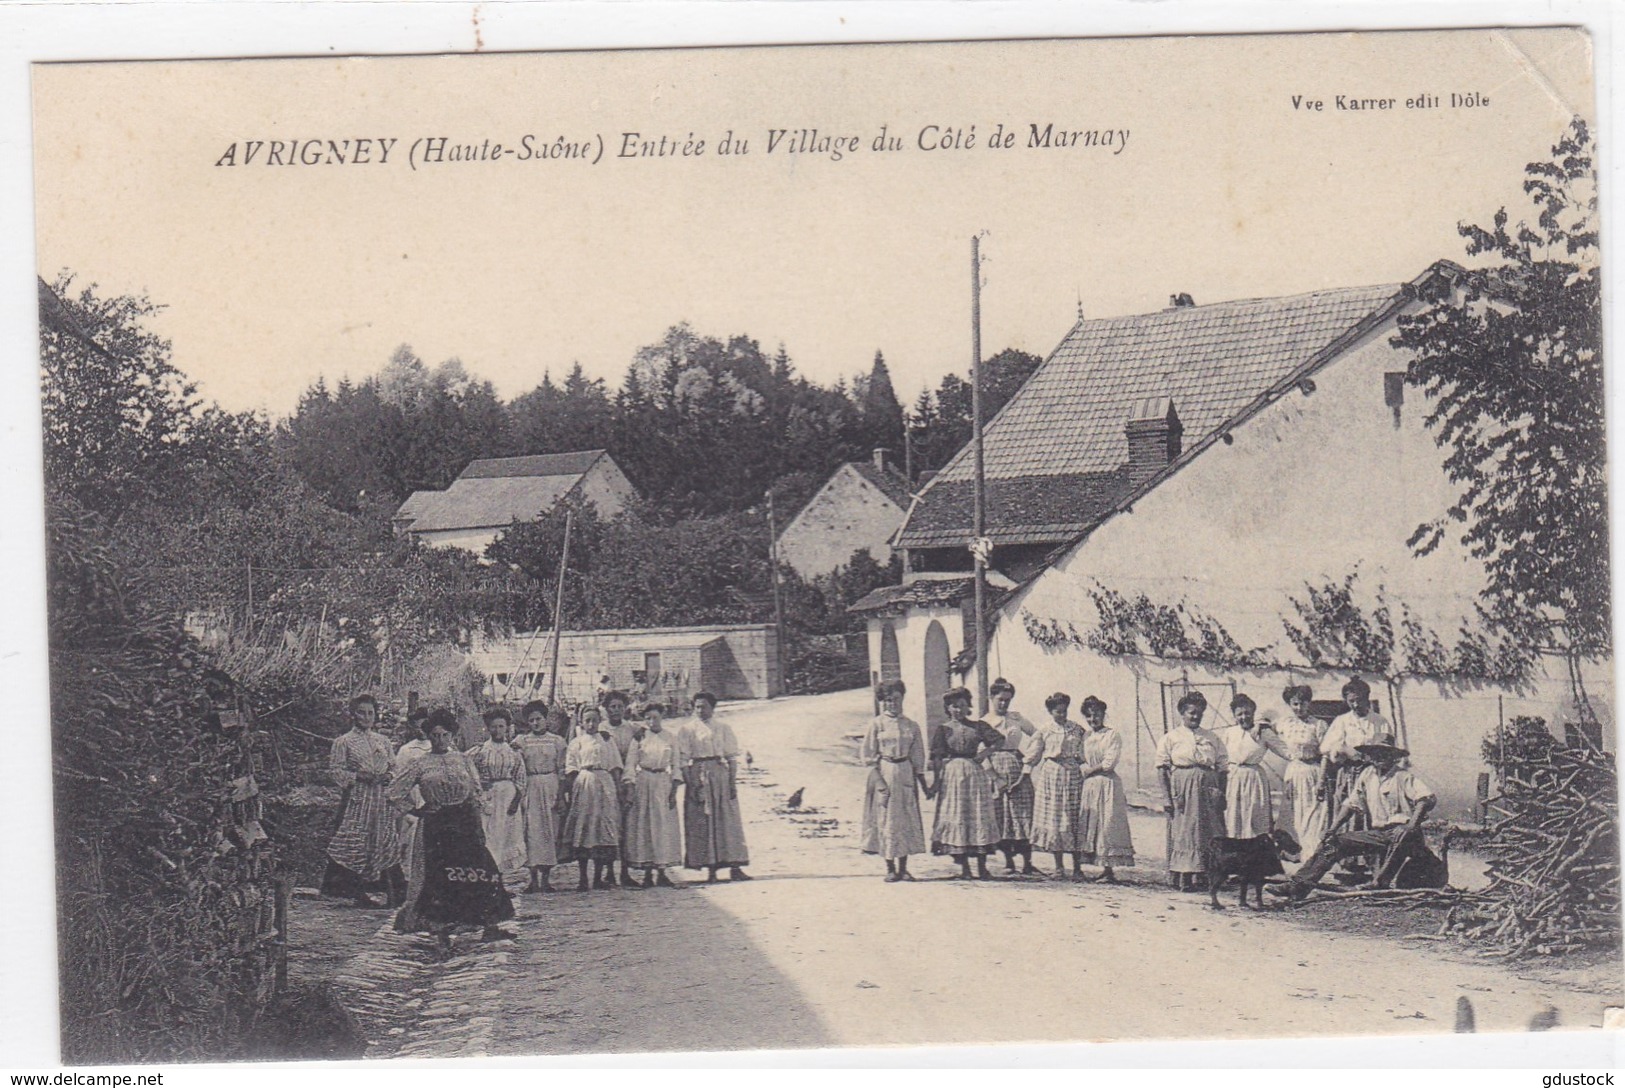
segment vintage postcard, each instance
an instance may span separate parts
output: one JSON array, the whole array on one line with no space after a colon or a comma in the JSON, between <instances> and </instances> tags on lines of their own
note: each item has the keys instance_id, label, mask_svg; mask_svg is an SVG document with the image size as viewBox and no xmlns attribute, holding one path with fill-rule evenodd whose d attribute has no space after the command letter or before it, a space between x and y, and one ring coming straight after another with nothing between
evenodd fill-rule
<instances>
[{"instance_id":1,"label":"vintage postcard","mask_svg":"<svg viewBox=\"0 0 1625 1088\"><path fill-rule=\"evenodd\" d=\"M1592 39L1558 28L35 65L32 75L63 1061L69 1064L615 1053L1601 1029L1621 994L1619 854Z\"/></svg>"}]
</instances>

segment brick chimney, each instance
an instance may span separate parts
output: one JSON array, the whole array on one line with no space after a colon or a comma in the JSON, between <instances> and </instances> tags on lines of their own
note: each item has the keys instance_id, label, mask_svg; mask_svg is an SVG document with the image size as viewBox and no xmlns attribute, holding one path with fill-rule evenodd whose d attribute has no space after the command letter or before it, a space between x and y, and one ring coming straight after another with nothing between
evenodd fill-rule
<instances>
[{"instance_id":1,"label":"brick chimney","mask_svg":"<svg viewBox=\"0 0 1625 1088\"><path fill-rule=\"evenodd\" d=\"M1177 459L1182 451L1183 428L1170 397L1150 397L1137 402L1132 406L1125 427L1129 453L1127 467L1129 485L1135 491Z\"/></svg>"},{"instance_id":2,"label":"brick chimney","mask_svg":"<svg viewBox=\"0 0 1625 1088\"><path fill-rule=\"evenodd\" d=\"M874 467L879 471L883 473L887 470L887 459L890 451L886 448L875 448L872 454Z\"/></svg>"}]
</instances>

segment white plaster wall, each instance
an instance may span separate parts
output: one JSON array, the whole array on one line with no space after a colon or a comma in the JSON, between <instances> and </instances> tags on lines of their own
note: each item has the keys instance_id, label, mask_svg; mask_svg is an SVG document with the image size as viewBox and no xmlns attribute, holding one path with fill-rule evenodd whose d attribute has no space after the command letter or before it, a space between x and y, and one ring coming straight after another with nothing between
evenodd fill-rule
<instances>
[{"instance_id":1,"label":"white plaster wall","mask_svg":"<svg viewBox=\"0 0 1625 1088\"><path fill-rule=\"evenodd\" d=\"M948 641L950 660L964 649L963 624L960 611L956 606L924 609L912 609L906 614L889 617L896 630L901 668L901 677L907 689L904 702L904 713L924 727L929 717L926 705L924 647L926 633L933 620L940 623ZM872 617L869 623L869 646L872 673L880 673L881 619ZM949 686L957 679L950 673Z\"/></svg>"},{"instance_id":2,"label":"white plaster wall","mask_svg":"<svg viewBox=\"0 0 1625 1088\"><path fill-rule=\"evenodd\" d=\"M460 529L420 532L415 534L423 543L437 547L455 547L462 548L482 556L487 546L501 532L505 530L505 526L500 528L474 529Z\"/></svg>"},{"instance_id":3,"label":"white plaster wall","mask_svg":"<svg viewBox=\"0 0 1625 1088\"><path fill-rule=\"evenodd\" d=\"M875 561L885 564L891 557L890 539L901 524L905 511L849 465L842 465L779 535L780 560L807 579L828 573L847 563L854 551L866 547Z\"/></svg>"},{"instance_id":4,"label":"white plaster wall","mask_svg":"<svg viewBox=\"0 0 1625 1088\"><path fill-rule=\"evenodd\" d=\"M577 485L583 497L593 503L600 517L606 520L612 519L638 496L630 481L613 461L607 456L599 459Z\"/></svg>"}]
</instances>

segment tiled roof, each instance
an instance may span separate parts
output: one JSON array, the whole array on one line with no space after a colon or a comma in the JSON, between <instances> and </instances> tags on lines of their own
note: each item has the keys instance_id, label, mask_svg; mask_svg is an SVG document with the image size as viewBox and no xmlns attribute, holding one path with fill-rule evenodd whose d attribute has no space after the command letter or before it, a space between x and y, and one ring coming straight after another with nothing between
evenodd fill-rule
<instances>
[{"instance_id":1,"label":"tiled roof","mask_svg":"<svg viewBox=\"0 0 1625 1088\"><path fill-rule=\"evenodd\" d=\"M855 461L849 463L852 468L901 508L906 510L912 498L909 486L902 475L890 469L882 470L869 461Z\"/></svg>"},{"instance_id":2,"label":"tiled roof","mask_svg":"<svg viewBox=\"0 0 1625 1088\"><path fill-rule=\"evenodd\" d=\"M530 521L547 512L577 485L584 474L605 454L602 450L481 460L472 461L445 491L415 491L396 513L395 520L411 522L406 526L412 533L505 527L516 521Z\"/></svg>"},{"instance_id":3,"label":"tiled roof","mask_svg":"<svg viewBox=\"0 0 1625 1088\"><path fill-rule=\"evenodd\" d=\"M984 459L989 498L988 527L994 542L1062 540L1086 528L1127 491L1112 479L1129 459L1125 425L1132 410L1153 398L1171 400L1184 429L1184 448L1190 449L1274 385L1400 296L1402 285L1380 285L1176 308L1148 314L1081 321L984 430ZM956 527L958 544L968 536L973 462L967 445L924 490L897 542L904 547L932 547ZM1000 484L1012 485L1005 500L998 498Z\"/></svg>"},{"instance_id":4,"label":"tiled roof","mask_svg":"<svg viewBox=\"0 0 1625 1088\"><path fill-rule=\"evenodd\" d=\"M429 491L414 491L399 507L393 519L399 521L410 521L423 512L439 492Z\"/></svg>"},{"instance_id":5,"label":"tiled roof","mask_svg":"<svg viewBox=\"0 0 1625 1088\"><path fill-rule=\"evenodd\" d=\"M573 452L474 460L459 475L459 480L487 478L577 476L584 474L606 452L601 449Z\"/></svg>"},{"instance_id":6,"label":"tiled roof","mask_svg":"<svg viewBox=\"0 0 1625 1088\"><path fill-rule=\"evenodd\" d=\"M1054 541L1076 535L1095 523L1129 489L1127 474L1120 469L1111 472L1021 477L986 481L988 535L996 545ZM968 544L973 511L973 483L967 480L954 480L933 486L926 499L917 506L904 534L909 547L936 547Z\"/></svg>"},{"instance_id":7,"label":"tiled roof","mask_svg":"<svg viewBox=\"0 0 1625 1088\"><path fill-rule=\"evenodd\" d=\"M846 611L855 613L900 608L911 605L929 606L934 605L941 606L956 605L974 592L974 578L967 576L947 579L920 579L904 584L877 588L850 606Z\"/></svg>"}]
</instances>

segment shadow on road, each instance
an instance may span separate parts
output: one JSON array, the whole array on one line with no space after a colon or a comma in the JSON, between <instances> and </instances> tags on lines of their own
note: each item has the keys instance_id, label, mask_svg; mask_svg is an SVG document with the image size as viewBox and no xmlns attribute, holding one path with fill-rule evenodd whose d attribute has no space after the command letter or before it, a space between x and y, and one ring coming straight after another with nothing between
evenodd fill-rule
<instances>
[{"instance_id":1,"label":"shadow on road","mask_svg":"<svg viewBox=\"0 0 1625 1088\"><path fill-rule=\"evenodd\" d=\"M569 893L525 896L519 903L525 938L516 944L501 997L501 1027L491 1046L491 1054L564 1054L639 1051L807 1048L833 1045L833 1036L799 989L752 944L740 922L712 900L715 893L728 894L723 882L704 894L695 889Z\"/></svg>"}]
</instances>

